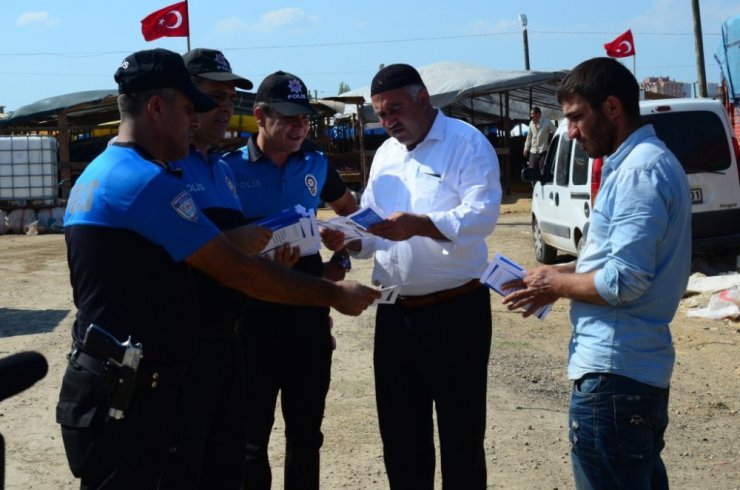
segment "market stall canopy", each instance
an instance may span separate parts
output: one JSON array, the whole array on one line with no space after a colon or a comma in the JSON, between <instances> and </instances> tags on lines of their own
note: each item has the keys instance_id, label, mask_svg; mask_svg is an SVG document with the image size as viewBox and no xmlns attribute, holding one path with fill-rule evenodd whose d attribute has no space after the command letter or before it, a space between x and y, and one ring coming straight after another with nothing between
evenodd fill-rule
<instances>
[{"instance_id":1,"label":"market stall canopy","mask_svg":"<svg viewBox=\"0 0 740 490\"><path fill-rule=\"evenodd\" d=\"M0 128L20 127L55 128L59 126L59 115L66 111L68 119L68 124L81 125L95 125L118 119L118 112L116 102L117 90L93 90L66 94L47 98L22 107L12 112L9 117L0 122Z\"/></svg>"},{"instance_id":2,"label":"market stall canopy","mask_svg":"<svg viewBox=\"0 0 740 490\"><path fill-rule=\"evenodd\" d=\"M20 130L59 129L61 125L68 129L79 128L91 128L119 121L117 101L118 91L114 89L76 92L47 98L22 107L10 113L9 117L0 121L0 130ZM235 114L251 117L255 94L237 90L237 98L235 102ZM59 122L63 114L66 121L65 125Z\"/></svg>"},{"instance_id":3,"label":"market stall canopy","mask_svg":"<svg viewBox=\"0 0 740 490\"><path fill-rule=\"evenodd\" d=\"M536 71L506 71L460 62L440 62L417 68L431 96L432 104L443 109L452 116L462 118L474 124L482 124L499 121L504 111L501 106L505 104L504 95L509 94L509 118L519 121L529 121L530 106L540 106L544 116L550 119L559 120L562 116L560 105L556 98L556 92L562 80L569 71L565 70L552 72ZM338 99L346 97L363 97L367 102L362 109L362 115L366 121L377 121L370 105L370 85L341 94Z\"/></svg>"}]
</instances>

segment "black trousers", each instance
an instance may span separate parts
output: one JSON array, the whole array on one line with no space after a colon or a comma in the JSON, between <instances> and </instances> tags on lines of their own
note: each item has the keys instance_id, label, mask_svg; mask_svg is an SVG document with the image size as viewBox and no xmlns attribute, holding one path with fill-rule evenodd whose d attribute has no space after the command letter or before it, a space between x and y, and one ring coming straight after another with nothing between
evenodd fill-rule
<instances>
[{"instance_id":1,"label":"black trousers","mask_svg":"<svg viewBox=\"0 0 740 490\"><path fill-rule=\"evenodd\" d=\"M269 438L273 428L277 398L279 392L286 433L285 489L308 490L319 488L320 463L319 452L324 440L321 427L330 380L331 362L333 349L329 326L328 308L317 308L280 306L276 308L253 309L243 318L239 330L245 354L246 376L246 398L247 448L245 490L270 490L272 477L268 454Z\"/></svg>"},{"instance_id":2,"label":"black trousers","mask_svg":"<svg viewBox=\"0 0 740 490\"><path fill-rule=\"evenodd\" d=\"M482 287L466 294L443 302L417 308L406 308L397 304L379 306L377 311L374 357L376 398L385 465L391 489L425 490L434 488L435 459L433 410L436 409L443 485L443 489L486 489L486 467L484 449L486 413L487 369L491 343L492 327L489 290Z\"/></svg>"},{"instance_id":3,"label":"black trousers","mask_svg":"<svg viewBox=\"0 0 740 490\"><path fill-rule=\"evenodd\" d=\"M168 460L167 468L160 488L164 490L208 489L235 490L241 488L244 474L246 443L244 375L243 353L237 335L233 331L231 336L225 336L201 339L197 352L189 366L178 398L177 429Z\"/></svg>"},{"instance_id":4,"label":"black trousers","mask_svg":"<svg viewBox=\"0 0 740 490\"><path fill-rule=\"evenodd\" d=\"M69 465L74 475L81 480L80 489L126 490L131 489L144 490L157 489L165 466L169 442L173 430L177 390L174 386L151 389L141 388L136 392L131 405L123 419L117 420L108 417L109 402L106 395L101 392L97 376L85 370L68 365L63 380L56 414L57 422L61 424L62 436Z\"/></svg>"}]
</instances>

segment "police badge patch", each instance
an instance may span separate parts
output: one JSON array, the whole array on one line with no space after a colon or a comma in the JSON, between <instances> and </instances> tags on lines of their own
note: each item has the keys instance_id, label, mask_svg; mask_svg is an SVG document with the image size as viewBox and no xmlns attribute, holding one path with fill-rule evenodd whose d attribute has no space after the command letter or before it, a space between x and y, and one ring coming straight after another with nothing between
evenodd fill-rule
<instances>
[{"instance_id":1,"label":"police badge patch","mask_svg":"<svg viewBox=\"0 0 740 490\"><path fill-rule=\"evenodd\" d=\"M315 177L311 174L307 174L304 179L305 184L307 187L311 195L315 197L317 194L317 182Z\"/></svg>"},{"instance_id":2,"label":"police badge patch","mask_svg":"<svg viewBox=\"0 0 740 490\"><path fill-rule=\"evenodd\" d=\"M183 191L172 200L171 205L180 216L185 219L192 222L198 222L198 213L194 202L190 194L186 191Z\"/></svg>"},{"instance_id":3,"label":"police badge patch","mask_svg":"<svg viewBox=\"0 0 740 490\"><path fill-rule=\"evenodd\" d=\"M237 191L235 185L231 179L227 177L225 177L226 184L230 192L231 192L234 197L238 197Z\"/></svg>"}]
</instances>

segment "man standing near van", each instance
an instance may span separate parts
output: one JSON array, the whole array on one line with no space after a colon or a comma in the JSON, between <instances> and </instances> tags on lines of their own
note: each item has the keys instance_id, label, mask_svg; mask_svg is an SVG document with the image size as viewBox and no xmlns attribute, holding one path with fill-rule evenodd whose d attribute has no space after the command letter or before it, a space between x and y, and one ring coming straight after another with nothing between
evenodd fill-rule
<instances>
[{"instance_id":1,"label":"man standing near van","mask_svg":"<svg viewBox=\"0 0 740 490\"><path fill-rule=\"evenodd\" d=\"M651 124L642 126L639 109L639 86L626 67L611 58L596 58L579 64L565 79L557 95L568 121L568 137L576 139L591 158L604 156L601 187L595 202L587 242L577 262L561 266L544 266L530 270L524 280L509 282L508 287L521 288L502 299L511 309L526 307L525 316L560 297L571 299L572 340L570 344L568 375L573 382L569 416L569 435L574 479L578 490L598 488L668 489L667 473L660 456L668 420L669 387L675 356L669 326L687 284L691 258L691 205L688 181L679 162L657 137Z\"/></svg>"},{"instance_id":2,"label":"man standing near van","mask_svg":"<svg viewBox=\"0 0 740 490\"><path fill-rule=\"evenodd\" d=\"M541 109L535 105L530 111L531 120L525 142L523 153L524 157L528 159L529 167L539 169L541 175L544 174L545 159L549 143L556 130L552 121L542 117Z\"/></svg>"}]
</instances>

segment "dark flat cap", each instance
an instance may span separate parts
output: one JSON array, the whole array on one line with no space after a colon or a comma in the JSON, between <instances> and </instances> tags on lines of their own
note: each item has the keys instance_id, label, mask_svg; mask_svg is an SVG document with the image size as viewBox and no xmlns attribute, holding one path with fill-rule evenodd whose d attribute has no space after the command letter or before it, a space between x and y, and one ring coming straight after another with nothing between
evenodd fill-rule
<instances>
[{"instance_id":1,"label":"dark flat cap","mask_svg":"<svg viewBox=\"0 0 740 490\"><path fill-rule=\"evenodd\" d=\"M424 85L420 75L416 69L407 64L391 64L380 70L374 77L371 84L371 96L387 91L417 84Z\"/></svg>"}]
</instances>

